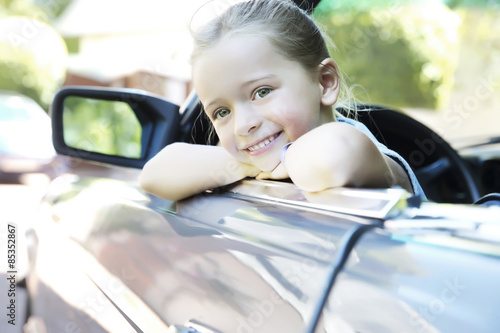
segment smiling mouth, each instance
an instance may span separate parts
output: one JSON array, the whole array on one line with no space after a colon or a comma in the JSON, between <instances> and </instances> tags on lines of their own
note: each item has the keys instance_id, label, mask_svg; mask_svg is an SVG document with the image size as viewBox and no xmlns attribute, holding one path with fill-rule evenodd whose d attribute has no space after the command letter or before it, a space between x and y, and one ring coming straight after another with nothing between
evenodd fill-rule
<instances>
[{"instance_id":1,"label":"smiling mouth","mask_svg":"<svg viewBox=\"0 0 500 333\"><path fill-rule=\"evenodd\" d=\"M245 149L251 152L264 148L266 146L276 139L281 133L282 132L279 132L265 139L254 145L247 148Z\"/></svg>"}]
</instances>

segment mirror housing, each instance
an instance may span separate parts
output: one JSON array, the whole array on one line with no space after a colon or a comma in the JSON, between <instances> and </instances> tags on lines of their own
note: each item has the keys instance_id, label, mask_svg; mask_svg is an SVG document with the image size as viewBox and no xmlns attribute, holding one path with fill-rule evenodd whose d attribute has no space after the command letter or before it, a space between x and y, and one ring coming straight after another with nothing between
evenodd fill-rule
<instances>
[{"instance_id":1,"label":"mirror housing","mask_svg":"<svg viewBox=\"0 0 500 333\"><path fill-rule=\"evenodd\" d=\"M162 148L176 140L180 120L179 107L161 97L142 90L121 88L111 88L80 86L69 86L61 89L55 96L50 109L50 114L52 121L52 133L54 148L60 154L87 160L127 167L142 168L146 162L159 152ZM101 152L99 150L85 149L80 146L72 146L65 137L65 132L68 128L68 124L64 125L65 111L69 112L65 103L69 97L89 100L89 102L99 101L118 102L129 106L140 125L140 152L137 157L131 157L126 154ZM81 124L81 136L85 135L85 124ZM113 121L112 126L120 126ZM113 110L103 110L109 112Z\"/></svg>"}]
</instances>

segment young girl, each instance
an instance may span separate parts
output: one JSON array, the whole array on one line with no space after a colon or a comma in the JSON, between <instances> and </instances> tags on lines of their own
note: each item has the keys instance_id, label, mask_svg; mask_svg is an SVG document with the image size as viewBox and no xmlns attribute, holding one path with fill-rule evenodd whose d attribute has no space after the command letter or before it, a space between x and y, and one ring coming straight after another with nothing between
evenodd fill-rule
<instances>
[{"instance_id":1,"label":"young girl","mask_svg":"<svg viewBox=\"0 0 500 333\"><path fill-rule=\"evenodd\" d=\"M232 183L247 177L262 179L290 179L304 191L319 191L329 188L346 186L361 187L383 187L400 186L417 195L424 195L408 164L397 154L376 141L367 128L354 120L336 116L333 107L345 90L336 63L330 57L325 40L318 27L306 13L289 0L254 0L234 5L194 35L195 47L192 57L192 77L195 89L206 113L214 127L220 141L217 146L176 143L167 146L146 164L140 176L140 184L147 191L168 200L179 200L203 191Z\"/></svg>"}]
</instances>

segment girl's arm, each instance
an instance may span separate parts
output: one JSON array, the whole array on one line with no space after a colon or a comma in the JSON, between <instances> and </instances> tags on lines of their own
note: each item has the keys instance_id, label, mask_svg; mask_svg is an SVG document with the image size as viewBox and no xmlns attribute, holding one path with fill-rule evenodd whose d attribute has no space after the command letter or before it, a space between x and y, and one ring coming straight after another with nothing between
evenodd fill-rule
<instances>
[{"instance_id":1,"label":"girl's arm","mask_svg":"<svg viewBox=\"0 0 500 333\"><path fill-rule=\"evenodd\" d=\"M164 199L176 201L183 199L206 190L230 184L246 177L254 177L261 171L250 165L242 163L234 158L223 147L190 144L184 143L173 143L162 149L157 155L147 162L140 174L139 179L140 185L144 190Z\"/></svg>"},{"instance_id":2,"label":"girl's arm","mask_svg":"<svg viewBox=\"0 0 500 333\"><path fill-rule=\"evenodd\" d=\"M323 190L327 188L347 186L358 187L387 187L398 185L412 193L412 189L409 179L402 167L387 156L381 153L374 143L366 135L349 124L333 122L316 128L300 137L289 148L285 156L285 164L287 172L294 183L304 190L314 192Z\"/></svg>"}]
</instances>

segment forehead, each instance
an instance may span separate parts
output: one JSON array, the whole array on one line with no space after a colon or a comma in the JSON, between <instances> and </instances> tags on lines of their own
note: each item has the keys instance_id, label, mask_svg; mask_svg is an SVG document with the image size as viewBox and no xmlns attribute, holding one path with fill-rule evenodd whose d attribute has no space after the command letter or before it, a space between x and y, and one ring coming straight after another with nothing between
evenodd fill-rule
<instances>
[{"instance_id":1,"label":"forehead","mask_svg":"<svg viewBox=\"0 0 500 333\"><path fill-rule=\"evenodd\" d=\"M243 65L258 65L262 66L271 61L283 58L266 37L243 34L232 35L224 36L211 47L199 55L193 62L193 77L195 78L198 73L209 68L206 67L228 68L232 66Z\"/></svg>"},{"instance_id":2,"label":"forehead","mask_svg":"<svg viewBox=\"0 0 500 333\"><path fill-rule=\"evenodd\" d=\"M193 62L192 73L193 82L199 95L202 100L207 90L212 91L217 88L226 89L232 89L246 82L262 76L271 75L281 76L288 75L292 72L300 71L304 71L301 65L294 61L289 60L277 51L276 47L269 41L267 37L261 36L243 34L227 36L218 41L216 44L200 55Z\"/></svg>"}]
</instances>

